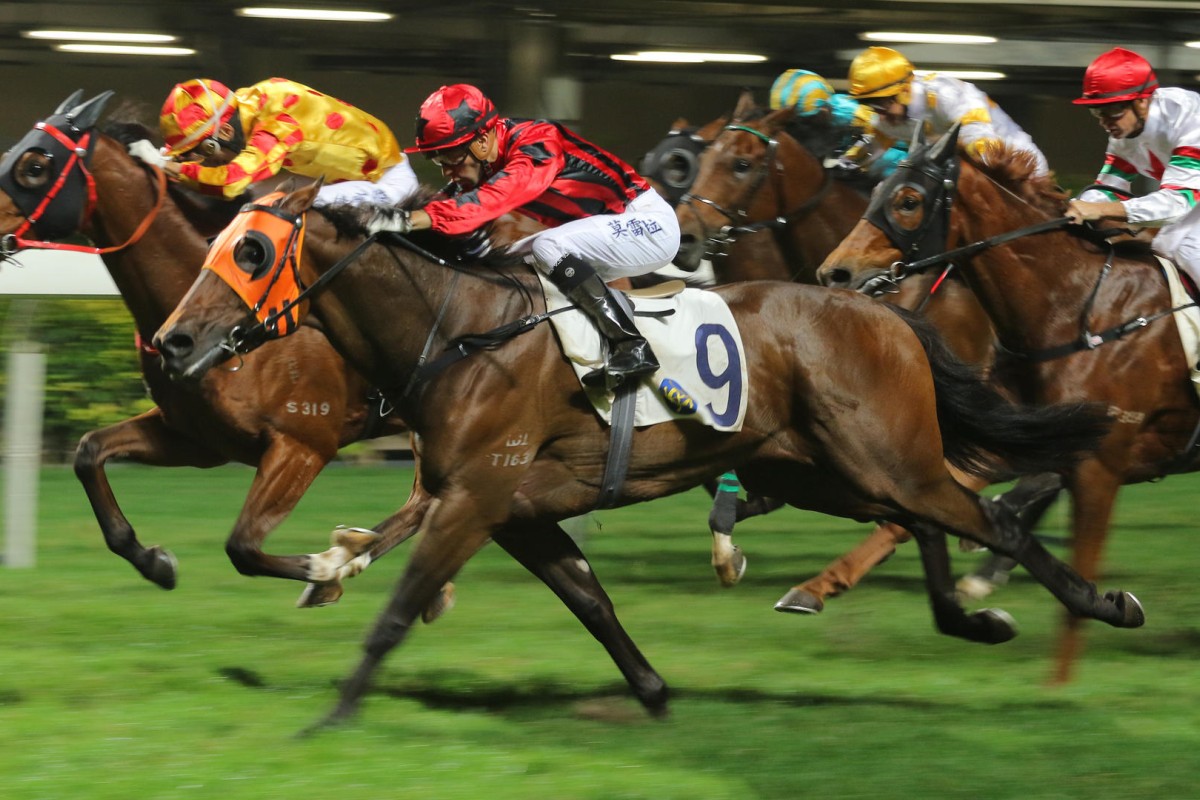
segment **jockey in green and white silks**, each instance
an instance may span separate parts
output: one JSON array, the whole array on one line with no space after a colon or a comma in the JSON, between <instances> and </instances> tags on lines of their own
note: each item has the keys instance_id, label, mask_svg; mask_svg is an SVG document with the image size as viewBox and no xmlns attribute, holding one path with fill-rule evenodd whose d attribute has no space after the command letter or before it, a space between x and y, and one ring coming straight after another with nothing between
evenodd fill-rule
<instances>
[{"instance_id":1,"label":"jockey in green and white silks","mask_svg":"<svg viewBox=\"0 0 1200 800\"><path fill-rule=\"evenodd\" d=\"M1137 225L1161 228L1152 245L1155 252L1172 260L1200 285L1200 211L1196 202L1200 192L1200 94L1179 88L1159 87L1151 66L1140 55L1118 47L1096 59L1085 74L1083 96L1074 102L1088 107L1109 136L1104 164L1096 184L1071 203L1068 214L1073 220L1114 219ZM1132 197L1132 182L1139 174L1159 181L1159 188L1141 197Z\"/></svg>"}]
</instances>

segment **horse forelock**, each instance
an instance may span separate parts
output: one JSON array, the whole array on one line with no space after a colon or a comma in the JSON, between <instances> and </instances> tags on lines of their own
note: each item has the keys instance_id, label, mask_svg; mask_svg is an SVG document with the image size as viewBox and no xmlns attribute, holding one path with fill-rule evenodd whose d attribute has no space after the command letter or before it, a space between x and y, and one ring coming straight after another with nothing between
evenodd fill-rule
<instances>
[{"instance_id":1,"label":"horse forelock","mask_svg":"<svg viewBox=\"0 0 1200 800\"><path fill-rule=\"evenodd\" d=\"M1065 213L1069 194L1058 186L1053 173L1038 174L1039 164L1036 155L1028 150L1005 144L987 153L986 157L963 151L961 155L979 170L997 183L1049 215L1060 216Z\"/></svg>"}]
</instances>

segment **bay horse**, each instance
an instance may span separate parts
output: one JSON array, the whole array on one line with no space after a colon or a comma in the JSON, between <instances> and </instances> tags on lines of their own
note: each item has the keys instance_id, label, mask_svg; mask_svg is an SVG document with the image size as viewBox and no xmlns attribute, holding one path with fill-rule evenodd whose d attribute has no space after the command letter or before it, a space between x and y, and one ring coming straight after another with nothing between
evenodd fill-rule
<instances>
[{"instance_id":1,"label":"bay horse","mask_svg":"<svg viewBox=\"0 0 1200 800\"><path fill-rule=\"evenodd\" d=\"M110 550L130 562L143 577L166 590L176 587L177 559L161 546L144 547L118 504L104 468L114 456L153 466L214 467L235 461L257 467L250 489L225 547L238 572L312 582L301 597L301 606L332 603L342 592L339 574L352 574L416 531L427 500L417 486L394 535L345 571L338 540L357 535L352 531L335 532L335 546L321 555L270 555L261 550L267 535L281 523L340 447L363 438L408 432L398 415L380 416L380 400L369 400L371 386L347 365L319 330L310 326L247 357L239 370L215 370L196 387L170 381L149 341L199 273L207 251L206 235L218 233L236 212L241 203L215 203L166 183L161 172L128 155L128 143L150 136L140 124L113 125L108 134L95 127L112 92L81 102L77 91L12 147L0 163L0 249L8 260L26 248L66 248L47 240L85 233L99 252L136 324L140 369L155 406L151 411L83 435L73 463Z\"/></svg>"},{"instance_id":2,"label":"bay horse","mask_svg":"<svg viewBox=\"0 0 1200 800\"><path fill-rule=\"evenodd\" d=\"M1142 242L1111 244L1077 226L1068 227L1064 216L1068 196L1047 178L1035 175L1032 162L1018 151L1006 150L985 161L955 151L956 129L935 145L919 147L879 189L864 219L819 269L822 280L832 286L871 290L953 260L993 321L1001 346L1014 355L1015 382L1026 401L1038 403L1097 402L1104 404L1115 422L1099 449L1079 462L1065 476L1072 507L1073 566L1085 579L1096 580L1119 486L1194 469L1200 406L1177 328L1169 318L1172 300L1156 259ZM1071 615L1059 641L1051 683L1067 682L1082 647L1081 618Z\"/></svg>"},{"instance_id":3,"label":"bay horse","mask_svg":"<svg viewBox=\"0 0 1200 800\"><path fill-rule=\"evenodd\" d=\"M792 107L769 112L756 105L751 91L742 91L732 113L688 133L684 144L671 144L671 135L654 150L659 158L645 163L659 166L662 178L679 196L677 210L683 243L675 262L682 269L694 269L702 257L711 259L717 285L742 280L765 279L816 283L816 268L857 223L868 205L863 182L840 179L824 165L820 153L831 154L837 129L795 117ZM936 274L904 284L886 301L924 314L936 325L960 358L986 369L994 362L994 337L986 314L961 279L946 280ZM830 563L820 574L790 589L774 606L780 611L809 614L822 612L825 598L846 592L911 536L901 527L883 523L858 546ZM978 490L987 482L960 474L959 479ZM1021 506L1028 486L1006 500ZM713 526L715 551L723 533ZM732 520L726 521L726 533L732 533ZM737 520L749 516L739 510Z\"/></svg>"},{"instance_id":4,"label":"bay horse","mask_svg":"<svg viewBox=\"0 0 1200 800\"><path fill-rule=\"evenodd\" d=\"M492 539L547 584L606 648L642 704L652 714L666 713L667 687L618 622L611 602L583 554L556 522L596 507L611 433L594 411L549 326L538 279L526 264L443 268L394 240L367 235L365 223L382 211L350 207L312 208L319 184L246 208L212 249L205 269L154 339L168 373L179 380L199 380L215 365L277 336L290 335L311 314L350 364L382 390L423 441L421 482L432 499L419 540L392 598L367 638L364 655L322 726L355 713L381 660L405 639L421 610L480 548ZM1008 616L989 609L968 614L955 599L944 530L1013 555L1071 611L1126 628L1144 624L1142 606L1126 591L1101 594L1022 531L1014 515L956 483L945 460L981 471L1064 469L1109 429L1103 412L1087 405L1020 407L1007 402L949 352L928 323L856 293L788 283L748 282L716 288L739 323L751 396L740 432L722 432L681 420L635 429L620 503L630 504L681 491L735 468L749 488L799 507L862 520L882 518L906 524L920 544L933 616L941 632L993 644L1016 634ZM706 346L696 345L698 363L717 346L732 365L742 360L727 333L700 326Z\"/></svg>"}]
</instances>

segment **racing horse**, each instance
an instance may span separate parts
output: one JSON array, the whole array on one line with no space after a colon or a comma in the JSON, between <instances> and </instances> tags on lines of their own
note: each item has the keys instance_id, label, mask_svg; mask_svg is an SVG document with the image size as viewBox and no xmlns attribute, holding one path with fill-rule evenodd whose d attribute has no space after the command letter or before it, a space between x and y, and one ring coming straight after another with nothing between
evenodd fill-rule
<instances>
[{"instance_id":1,"label":"racing horse","mask_svg":"<svg viewBox=\"0 0 1200 800\"><path fill-rule=\"evenodd\" d=\"M176 587L177 559L160 545L144 547L119 506L104 468L116 456L148 465L210 467L236 461L257 467L253 482L225 547L239 573L320 582L306 587L300 605L332 603L341 593L341 582L326 567L326 559L342 552L336 540L357 535L354 531L335 532L335 546L321 555L270 555L261 551L265 538L287 516L338 448L358 439L407 431L397 415L379 416L379 400L368 401L371 387L343 361L319 330L307 326L294 336L248 355L240 370L216 370L196 388L169 381L150 339L196 277L207 251L206 235L217 234L233 216L241 203L213 203L165 182L162 173L127 154L128 143L150 137L139 124L96 126L112 91L82 102L77 91L12 147L0 163L0 234L4 259L14 259L25 248L82 249L100 254L136 324L140 368L156 407L147 412L84 435L77 448L74 469L85 490L109 549L131 563L146 579L167 590ZM396 534L356 563L357 570L416 530L427 500L416 486ZM98 247L80 248L49 241L84 232Z\"/></svg>"},{"instance_id":2,"label":"racing horse","mask_svg":"<svg viewBox=\"0 0 1200 800\"><path fill-rule=\"evenodd\" d=\"M834 177L834 171L826 168L818 152L830 153L836 129L794 117L791 107L768 113L754 103L752 93L743 90L732 113L694 131L669 135L653 152L646 164L658 167L662 178L679 197L677 208L683 243L675 264L692 270L704 255L712 260L717 284L756 278L816 283L815 269L860 219L868 203L861 184ZM992 364L994 339L987 317L963 281L935 275L905 284L899 292L887 295L888 302L921 312L934 322L961 359L987 368ZM825 598L848 591L910 535L895 524L879 525L860 545L831 562L821 573L789 590L775 606L778 611L812 614L823 610ZM710 520L716 552L733 528L728 510L723 527L718 523L723 496L718 494ZM960 479L978 489L986 482L961 475ZM1006 499L1019 507L1026 489Z\"/></svg>"},{"instance_id":3,"label":"racing horse","mask_svg":"<svg viewBox=\"0 0 1200 800\"><path fill-rule=\"evenodd\" d=\"M1097 402L1106 405L1115 423L1099 448L1064 475L1072 503L1073 566L1086 580L1096 580L1119 486L1195 469L1200 407L1178 330L1171 320L1172 300L1156 259L1141 242L1111 244L1078 226L1066 227L1066 193L1035 173L1032 162L1019 151L1005 150L984 161L955 151L956 129L935 145L920 147L878 190L864 218L819 269L825 284L871 291L952 261L960 268L993 322L1002 347L1014 354L1015 385L1022 387L1025 400L1036 403ZM1067 682L1082 647L1081 618L1071 615L1059 640L1051 683Z\"/></svg>"},{"instance_id":4,"label":"racing horse","mask_svg":"<svg viewBox=\"0 0 1200 800\"><path fill-rule=\"evenodd\" d=\"M321 727L355 713L380 662L405 636L441 586L491 539L554 588L559 597L611 654L636 696L651 714L666 713L667 687L624 631L593 569L557 522L596 507L611 436L555 342L536 275L527 265L441 268L420 254L365 233L367 221L396 209L312 208L319 184L246 208L212 248L205 269L154 339L169 374L180 380L200 380L213 366L277 336L288 335L311 313L349 362L383 391L424 442L421 483L433 499L418 542L393 596L368 636L363 657ZM1012 554L1072 612L1130 628L1145 622L1139 602L1125 591L1098 592L1021 530L1015 515L964 488L946 471L945 460L982 470L1062 468L1087 451L1109 428L1103 411L1084 405L1025 408L1008 403L948 351L928 323L857 294L789 283L748 282L717 288L741 329L742 349L725 326L702 323L689 334L700 374L715 378L712 388L726 392L726 414L742 413L727 372L744 364L751 394L739 432L721 432L679 419L634 430L619 502L629 504L681 491L735 467L749 488L800 507L862 520L882 518L904 523L919 540L934 617L941 632L992 644L1015 635L1010 618L991 610L968 614L955 600L944 530Z\"/></svg>"}]
</instances>

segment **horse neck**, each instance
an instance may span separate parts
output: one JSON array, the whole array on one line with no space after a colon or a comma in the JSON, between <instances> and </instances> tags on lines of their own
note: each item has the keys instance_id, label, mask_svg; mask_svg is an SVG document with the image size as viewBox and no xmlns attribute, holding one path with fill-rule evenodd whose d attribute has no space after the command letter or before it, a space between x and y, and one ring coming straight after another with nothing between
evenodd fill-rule
<instances>
[{"instance_id":1,"label":"horse neck","mask_svg":"<svg viewBox=\"0 0 1200 800\"><path fill-rule=\"evenodd\" d=\"M804 283L816 283L815 271L825 259L852 230L866 209L867 199L846 185L831 178L817 157L789 136L781 133L779 160L784 165L777 187L779 213L787 216L787 223L776 231L776 239L791 268L791 279ZM820 199L811 208L807 205L822 192Z\"/></svg>"},{"instance_id":2,"label":"horse neck","mask_svg":"<svg viewBox=\"0 0 1200 800\"><path fill-rule=\"evenodd\" d=\"M136 244L103 255L102 259L135 320L140 333L147 342L182 298L200 271L207 248L206 240L190 224L168 195L163 200L154 220ZM101 248L120 245L128 241L141 223L154 212L158 189L156 179L129 156L122 145L110 137L100 136L90 166L95 180L96 206L84 232Z\"/></svg>"},{"instance_id":3,"label":"horse neck","mask_svg":"<svg viewBox=\"0 0 1200 800\"><path fill-rule=\"evenodd\" d=\"M1029 350L1068 340L1078 336L1079 317L1098 278L1104 255L1087 251L1078 240L1061 230L1024 237L986 250L961 264L965 278L993 323L1001 342L1014 350ZM962 246L1044 221L1047 215L969 165L964 165L955 206L951 247Z\"/></svg>"},{"instance_id":4,"label":"horse neck","mask_svg":"<svg viewBox=\"0 0 1200 800\"><path fill-rule=\"evenodd\" d=\"M397 246L374 246L367 249L314 296L312 307L328 338L350 365L398 403L420 361L431 361L444 351L447 341L464 334L484 332L529 312L529 308L513 309L516 293L484 278L492 273L446 268ZM348 255L362 240L356 237L335 238L328 223L314 222L311 212L305 248L306 261L322 275ZM407 422L416 418L415 408L400 408Z\"/></svg>"}]
</instances>

